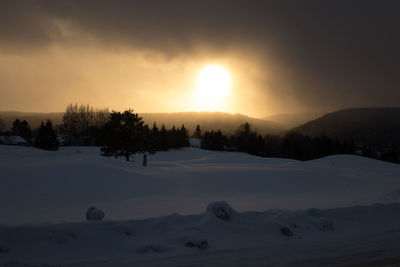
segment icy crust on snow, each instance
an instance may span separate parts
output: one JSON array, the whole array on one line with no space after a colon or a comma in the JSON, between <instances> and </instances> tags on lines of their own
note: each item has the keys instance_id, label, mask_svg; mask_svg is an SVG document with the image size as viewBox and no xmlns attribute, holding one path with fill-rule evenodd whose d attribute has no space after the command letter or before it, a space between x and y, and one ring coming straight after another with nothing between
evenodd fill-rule
<instances>
[{"instance_id":1,"label":"icy crust on snow","mask_svg":"<svg viewBox=\"0 0 400 267\"><path fill-rule=\"evenodd\" d=\"M127 259L132 263L142 263L148 260L161 259L185 255L201 255L205 252L215 252L236 249L270 247L290 244L298 247L318 241L329 240L333 242L340 239L399 230L400 226L400 203L329 209L311 209L294 211L282 210L270 210L263 212L236 212L232 209L234 215L228 220L223 220L214 212L218 207L228 210L229 205L224 202L217 202L209 205L206 212L198 215L189 215L185 216L174 214L164 217L141 220L123 221L83 222L77 223L32 225L22 226L0 226L0 264L72 264L85 263L90 265L104 261L111 266L117 264L120 259ZM292 234L285 234L289 230Z\"/></svg>"}]
</instances>

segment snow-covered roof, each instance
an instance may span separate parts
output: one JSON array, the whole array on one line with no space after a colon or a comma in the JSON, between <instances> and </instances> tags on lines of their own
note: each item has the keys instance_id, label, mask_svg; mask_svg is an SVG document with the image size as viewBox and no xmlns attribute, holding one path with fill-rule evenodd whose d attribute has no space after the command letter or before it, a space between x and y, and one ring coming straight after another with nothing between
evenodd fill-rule
<instances>
[{"instance_id":1,"label":"snow-covered roof","mask_svg":"<svg viewBox=\"0 0 400 267\"><path fill-rule=\"evenodd\" d=\"M66 142L66 136L65 135L57 134L57 141L62 144Z\"/></svg>"},{"instance_id":2,"label":"snow-covered roof","mask_svg":"<svg viewBox=\"0 0 400 267\"><path fill-rule=\"evenodd\" d=\"M14 145L18 144L27 143L27 141L23 138L20 136L0 136L0 142L4 144Z\"/></svg>"},{"instance_id":3,"label":"snow-covered roof","mask_svg":"<svg viewBox=\"0 0 400 267\"><path fill-rule=\"evenodd\" d=\"M189 140L190 146L195 147L200 147L201 143L201 140L197 138L189 138Z\"/></svg>"}]
</instances>

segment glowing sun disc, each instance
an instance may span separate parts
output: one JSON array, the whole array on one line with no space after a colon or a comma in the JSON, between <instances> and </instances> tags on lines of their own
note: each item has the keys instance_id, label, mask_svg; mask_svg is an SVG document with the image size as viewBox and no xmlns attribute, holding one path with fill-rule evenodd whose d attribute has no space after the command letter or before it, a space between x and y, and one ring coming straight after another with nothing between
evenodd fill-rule
<instances>
[{"instance_id":1,"label":"glowing sun disc","mask_svg":"<svg viewBox=\"0 0 400 267\"><path fill-rule=\"evenodd\" d=\"M197 93L203 96L209 97L214 99L223 97L229 95L230 83L230 76L227 70L222 67L214 65L210 65L203 68L199 74L197 82L198 86Z\"/></svg>"}]
</instances>

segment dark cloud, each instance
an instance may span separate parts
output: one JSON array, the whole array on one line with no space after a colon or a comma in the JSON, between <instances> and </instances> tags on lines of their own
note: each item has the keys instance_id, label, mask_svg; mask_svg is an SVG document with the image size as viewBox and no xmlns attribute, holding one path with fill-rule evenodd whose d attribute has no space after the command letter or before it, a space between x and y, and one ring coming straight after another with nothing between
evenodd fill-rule
<instances>
[{"instance_id":1,"label":"dark cloud","mask_svg":"<svg viewBox=\"0 0 400 267\"><path fill-rule=\"evenodd\" d=\"M87 39L101 46L109 47L155 50L171 56L191 53L196 49L203 46L216 53L225 51L232 48L247 49L258 55L258 65L262 68L266 66L275 71L270 93L277 97L281 94L291 93L305 105L313 105L320 108L329 108L360 105L398 105L400 97L400 76L397 72L400 58L400 18L400 1L343 1L311 1L307 0L289 1L238 1L192 0L126 1L77 0L19 1L0 1L0 49L16 52L44 48L50 44L74 42ZM72 37L64 33L60 25L66 25L78 33Z\"/></svg>"}]
</instances>

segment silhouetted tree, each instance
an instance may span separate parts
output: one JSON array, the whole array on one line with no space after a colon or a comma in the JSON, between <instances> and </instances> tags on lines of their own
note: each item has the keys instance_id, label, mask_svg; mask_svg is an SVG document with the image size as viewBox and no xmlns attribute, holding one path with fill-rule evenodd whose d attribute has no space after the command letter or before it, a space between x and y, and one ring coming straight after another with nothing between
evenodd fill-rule
<instances>
[{"instance_id":1,"label":"silhouetted tree","mask_svg":"<svg viewBox=\"0 0 400 267\"><path fill-rule=\"evenodd\" d=\"M144 153L148 152L152 154L156 152L156 150L153 145L152 134L152 132L146 123L143 127L142 138L141 143L140 141L141 146L139 148L138 152L142 152Z\"/></svg>"},{"instance_id":2,"label":"silhouetted tree","mask_svg":"<svg viewBox=\"0 0 400 267\"><path fill-rule=\"evenodd\" d=\"M362 156L368 157L371 158L378 158L378 156L375 152L371 146L367 145L363 145L362 148Z\"/></svg>"},{"instance_id":3,"label":"silhouetted tree","mask_svg":"<svg viewBox=\"0 0 400 267\"><path fill-rule=\"evenodd\" d=\"M133 110L127 110L122 113L113 111L110 116L109 120L104 127L104 145L101 149L104 155L107 155L124 156L128 162L131 156L138 152L144 152L148 149L146 140L144 123L137 113L133 113Z\"/></svg>"},{"instance_id":4,"label":"silhouetted tree","mask_svg":"<svg viewBox=\"0 0 400 267\"><path fill-rule=\"evenodd\" d=\"M159 142L160 146L159 149L162 150L168 150L169 146L170 148L169 141L169 135L165 127L165 125L162 125L161 129L159 133Z\"/></svg>"},{"instance_id":5,"label":"silhouetted tree","mask_svg":"<svg viewBox=\"0 0 400 267\"><path fill-rule=\"evenodd\" d=\"M36 145L40 148L48 150L57 150L59 145L57 138L57 136L53 128L51 120L47 120L45 125L42 120L38 133L36 137Z\"/></svg>"},{"instance_id":6,"label":"silhouetted tree","mask_svg":"<svg viewBox=\"0 0 400 267\"><path fill-rule=\"evenodd\" d=\"M264 156L271 157L279 157L283 156L280 142L280 137L278 136L266 135L264 138Z\"/></svg>"},{"instance_id":7,"label":"silhouetted tree","mask_svg":"<svg viewBox=\"0 0 400 267\"><path fill-rule=\"evenodd\" d=\"M218 150L240 151L259 156L276 157L282 157L303 160L309 160L340 153L355 154L355 146L352 141L340 140L333 140L324 134L316 137L312 137L306 136L300 133L291 131L282 137L268 135L264 137L252 130L249 122L239 126L239 128L234 134L229 136L222 135L221 131L207 131L202 135L201 147L205 149ZM397 156L393 153L384 156L393 160Z\"/></svg>"},{"instance_id":8,"label":"silhouetted tree","mask_svg":"<svg viewBox=\"0 0 400 267\"><path fill-rule=\"evenodd\" d=\"M32 132L31 128L26 120L23 120L22 122L18 119L16 119L13 123L12 130L11 130L13 135L20 136L29 141L32 137Z\"/></svg>"},{"instance_id":9,"label":"silhouetted tree","mask_svg":"<svg viewBox=\"0 0 400 267\"><path fill-rule=\"evenodd\" d=\"M224 136L220 130L216 131L207 131L205 132L201 141L201 148L205 149L214 150L224 150L224 148L227 142L227 140L226 136Z\"/></svg>"},{"instance_id":10,"label":"silhouetted tree","mask_svg":"<svg viewBox=\"0 0 400 267\"><path fill-rule=\"evenodd\" d=\"M233 140L235 141L234 145L238 150L239 151L247 152L252 151L254 150L253 143L250 143L255 141L257 135L256 133L251 131L251 127L249 123L245 122L247 123L240 125L239 129L236 132Z\"/></svg>"},{"instance_id":11,"label":"silhouetted tree","mask_svg":"<svg viewBox=\"0 0 400 267\"><path fill-rule=\"evenodd\" d=\"M0 119L0 134L3 134L4 130L5 132L6 127L4 121L5 120Z\"/></svg>"},{"instance_id":12,"label":"silhouetted tree","mask_svg":"<svg viewBox=\"0 0 400 267\"><path fill-rule=\"evenodd\" d=\"M154 122L153 125L152 129L152 133L154 136L158 136L159 130L156 124L156 122Z\"/></svg>"},{"instance_id":13,"label":"silhouetted tree","mask_svg":"<svg viewBox=\"0 0 400 267\"><path fill-rule=\"evenodd\" d=\"M150 129L148 134L149 136L149 152L151 153L155 153L156 151L161 149L160 146L160 137L159 130L155 122L154 121L153 126L151 130Z\"/></svg>"},{"instance_id":14,"label":"silhouetted tree","mask_svg":"<svg viewBox=\"0 0 400 267\"><path fill-rule=\"evenodd\" d=\"M177 139L178 137L178 147L186 147L190 145L188 136L188 132L184 125L182 124L181 128L179 129Z\"/></svg>"},{"instance_id":15,"label":"silhouetted tree","mask_svg":"<svg viewBox=\"0 0 400 267\"><path fill-rule=\"evenodd\" d=\"M113 155L117 157L121 155L125 156L126 160L129 161L130 156L138 152L147 153L154 153L159 150L167 150L171 148L179 148L189 145L188 132L183 124L178 130L174 125L171 130L167 130L163 124L160 131L155 122L151 130L146 123L146 126L141 118L131 110L128 110L123 113L117 112L111 113L109 121L104 125L101 136L101 141L103 144L102 151L103 155L109 156Z\"/></svg>"},{"instance_id":16,"label":"silhouetted tree","mask_svg":"<svg viewBox=\"0 0 400 267\"><path fill-rule=\"evenodd\" d=\"M87 105L77 105L69 104L66 109L63 116L63 124L61 128L61 132L67 136L67 143L77 145L86 144L90 144L92 139L98 137L99 131L105 124L108 120L109 116L109 112L107 108L103 109L95 109Z\"/></svg>"},{"instance_id":17,"label":"silhouetted tree","mask_svg":"<svg viewBox=\"0 0 400 267\"><path fill-rule=\"evenodd\" d=\"M201 128L200 130L200 126L199 123L196 127L195 131L193 135L194 138L196 138L200 139L202 137Z\"/></svg>"},{"instance_id":18,"label":"silhouetted tree","mask_svg":"<svg viewBox=\"0 0 400 267\"><path fill-rule=\"evenodd\" d=\"M396 163L400 163L400 154L399 150L391 149L391 150L383 152L380 157L382 160L391 162Z\"/></svg>"},{"instance_id":19,"label":"silhouetted tree","mask_svg":"<svg viewBox=\"0 0 400 267\"><path fill-rule=\"evenodd\" d=\"M179 147L178 142L178 130L177 132L176 128L174 124L171 130L170 130L168 135L169 137L169 143L170 147L175 148Z\"/></svg>"}]
</instances>

